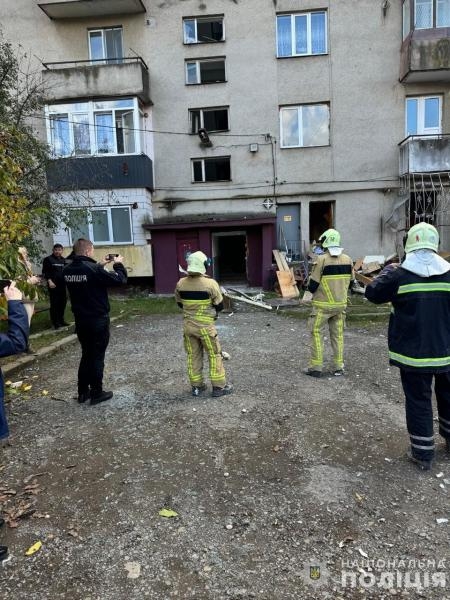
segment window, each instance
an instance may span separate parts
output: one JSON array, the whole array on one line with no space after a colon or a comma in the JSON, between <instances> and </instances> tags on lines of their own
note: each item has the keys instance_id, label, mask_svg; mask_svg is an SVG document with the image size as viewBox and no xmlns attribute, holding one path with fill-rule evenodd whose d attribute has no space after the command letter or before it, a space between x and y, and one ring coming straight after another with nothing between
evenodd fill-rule
<instances>
[{"instance_id":1,"label":"window","mask_svg":"<svg viewBox=\"0 0 450 600\"><path fill-rule=\"evenodd\" d=\"M48 139L54 156L81 156L101 154L132 154L140 152L140 138L136 129L140 128L140 113L136 97L115 100L80 102L46 106L46 112L48 119Z\"/></svg>"},{"instance_id":2,"label":"window","mask_svg":"<svg viewBox=\"0 0 450 600\"><path fill-rule=\"evenodd\" d=\"M122 30L122 27L114 27L95 30L89 30L88 34L89 38L89 47L90 59L93 61L98 61L103 60L107 63L121 63L123 59Z\"/></svg>"},{"instance_id":3,"label":"window","mask_svg":"<svg viewBox=\"0 0 450 600\"><path fill-rule=\"evenodd\" d=\"M213 16L215 17L189 18L183 20L184 42L186 44L207 43L224 41L224 31L223 16Z\"/></svg>"},{"instance_id":4,"label":"window","mask_svg":"<svg viewBox=\"0 0 450 600\"><path fill-rule=\"evenodd\" d=\"M429 97L412 97L406 99L406 136L414 135L441 134L441 128L442 98L439 96L431 96Z\"/></svg>"},{"instance_id":5,"label":"window","mask_svg":"<svg viewBox=\"0 0 450 600\"><path fill-rule=\"evenodd\" d=\"M437 27L450 27L450 0L404 0L403 9L403 21L404 37L406 37L405 33L406 29L410 30L409 24L410 20L410 1L413 3L414 15L414 25L415 29L427 29Z\"/></svg>"},{"instance_id":6,"label":"window","mask_svg":"<svg viewBox=\"0 0 450 600\"><path fill-rule=\"evenodd\" d=\"M186 61L186 84L197 84L210 83L225 82L225 58L214 58L216 59L211 59L191 61L191 60Z\"/></svg>"},{"instance_id":7,"label":"window","mask_svg":"<svg viewBox=\"0 0 450 600\"><path fill-rule=\"evenodd\" d=\"M277 16L277 57L317 55L327 53L327 34L326 11L316 12L280 15Z\"/></svg>"},{"instance_id":8,"label":"window","mask_svg":"<svg viewBox=\"0 0 450 600\"><path fill-rule=\"evenodd\" d=\"M230 156L226 157L216 157L201 159L192 159L192 182L198 182L223 181L231 181L230 160Z\"/></svg>"},{"instance_id":9,"label":"window","mask_svg":"<svg viewBox=\"0 0 450 600\"><path fill-rule=\"evenodd\" d=\"M133 242L131 220L131 212L129 206L119 206L115 207L109 207L93 208L88 210L78 209L71 210L72 225L70 230L71 238L72 244L79 238L84 238L89 239L97 244L125 244Z\"/></svg>"},{"instance_id":10,"label":"window","mask_svg":"<svg viewBox=\"0 0 450 600\"><path fill-rule=\"evenodd\" d=\"M281 148L321 146L329 145L329 106L326 104L315 104L313 105L305 105L284 107L280 108L280 126Z\"/></svg>"},{"instance_id":11,"label":"window","mask_svg":"<svg viewBox=\"0 0 450 600\"><path fill-rule=\"evenodd\" d=\"M222 131L226 131L229 129L228 116L228 107L220 107L216 108L189 109L190 133L198 133L199 128L204 128L209 132Z\"/></svg>"}]
</instances>

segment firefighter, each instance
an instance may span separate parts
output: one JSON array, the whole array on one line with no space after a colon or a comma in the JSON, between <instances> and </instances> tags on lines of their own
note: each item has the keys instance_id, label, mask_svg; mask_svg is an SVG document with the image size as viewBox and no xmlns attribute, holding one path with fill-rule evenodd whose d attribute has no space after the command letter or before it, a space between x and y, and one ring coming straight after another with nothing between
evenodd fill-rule
<instances>
[{"instance_id":1,"label":"firefighter","mask_svg":"<svg viewBox=\"0 0 450 600\"><path fill-rule=\"evenodd\" d=\"M344 359L343 355L344 345L343 333L345 322L345 312L347 304L347 294L349 286L353 278L353 268L351 258L343 253L343 249L340 245L340 233L334 229L327 229L318 240L325 253L316 256L308 282L307 289L312 295L312 313L310 319L311 341L311 352L309 366L305 374L318 378L322 376L323 362L323 328L328 324L333 355L334 367L334 376L344 376Z\"/></svg>"},{"instance_id":2,"label":"firefighter","mask_svg":"<svg viewBox=\"0 0 450 600\"><path fill-rule=\"evenodd\" d=\"M389 265L367 287L365 293L367 299L376 304L392 302L393 310L391 314L388 333L389 361L399 368L405 399L406 420L411 447L407 457L421 469L427 470L431 468L435 450L433 431L432 382L434 377L439 423L439 432L446 442L446 450L450 451L450 265L437 254L439 239L438 231L431 224L419 223L409 230L405 246L406 257L401 265Z\"/></svg>"},{"instance_id":3,"label":"firefighter","mask_svg":"<svg viewBox=\"0 0 450 600\"><path fill-rule=\"evenodd\" d=\"M189 255L187 259L187 270L188 276L179 280L175 290L175 298L179 307L183 309L184 325L183 331L184 343L187 356L188 375L192 389L192 396L198 396L207 389L203 379L203 355L205 350L209 361L209 375L212 385L212 397L220 397L232 393L232 386L226 383L226 376L223 364L220 345L214 322L218 314L223 308L223 298L218 283L206 275L206 269L209 262L207 256L200 250Z\"/></svg>"}]
</instances>

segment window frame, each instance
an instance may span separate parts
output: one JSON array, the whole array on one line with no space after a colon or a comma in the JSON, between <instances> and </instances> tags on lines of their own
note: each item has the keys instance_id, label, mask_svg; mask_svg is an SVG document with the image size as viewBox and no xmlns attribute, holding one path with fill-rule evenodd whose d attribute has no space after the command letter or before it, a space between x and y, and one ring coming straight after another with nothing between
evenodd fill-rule
<instances>
[{"instance_id":1,"label":"window frame","mask_svg":"<svg viewBox=\"0 0 450 600\"><path fill-rule=\"evenodd\" d=\"M279 107L279 120L280 142L280 148L284 149L301 148L313 148L328 147L331 145L330 136L331 112L329 102L319 102L317 103L305 103L293 105L284 105ZM308 107L322 106L327 108L328 114L328 143L324 144L304 145L305 144L289 145L284 144L283 123L282 119L283 111L297 109L297 119L299 134L298 136L299 142L303 142L303 108Z\"/></svg>"},{"instance_id":2,"label":"window frame","mask_svg":"<svg viewBox=\"0 0 450 600\"><path fill-rule=\"evenodd\" d=\"M429 0L431 3L431 27L421 27L417 26L417 21L416 17L417 13L417 4L418 0L403 0L402 5L402 23L403 41L412 32L410 31L419 30L417 31L440 28L446 28L450 27L450 19L448 24L438 24L438 0ZM407 16L409 24L409 29L406 27L405 18ZM406 8L409 2L409 11L405 10L405 6Z\"/></svg>"},{"instance_id":3,"label":"window frame","mask_svg":"<svg viewBox=\"0 0 450 600\"><path fill-rule=\"evenodd\" d=\"M222 56L218 57L214 57L195 59L185 59L185 83L187 86L194 85L206 85L222 83L227 83L226 58L227 57ZM224 75L224 79L217 81L201 81L201 64L212 62L218 62L223 59ZM188 81L188 64L196 64L196 82L192 83Z\"/></svg>"},{"instance_id":4,"label":"window frame","mask_svg":"<svg viewBox=\"0 0 450 600\"><path fill-rule=\"evenodd\" d=\"M89 56L89 60L92 61L93 65L108 64L118 64L123 62L123 25L119 25L115 26L92 28L88 28L87 32L88 42ZM122 56L109 58L106 55L106 50L105 31L108 30L120 30L121 36ZM101 33L102 41L102 47L103 59L92 59L91 36L92 33L97 33L99 32Z\"/></svg>"},{"instance_id":5,"label":"window frame","mask_svg":"<svg viewBox=\"0 0 450 600\"><path fill-rule=\"evenodd\" d=\"M311 56L323 56L329 54L328 39L328 10L322 10L315 10L281 13L277 13L276 18L276 54L277 58L287 58ZM311 17L314 14L323 14L325 18L325 52L312 53L312 40ZM291 17L291 53L287 55L280 55L279 52L278 25L278 17ZM307 53L297 53L295 50L295 42L296 38L295 33L295 18L298 16L306 16L307 20Z\"/></svg>"},{"instance_id":6,"label":"window frame","mask_svg":"<svg viewBox=\"0 0 450 600\"><path fill-rule=\"evenodd\" d=\"M205 157L191 158L191 183L195 184L204 183L230 182L232 181L231 166L231 155L225 155L223 156L217 156ZM220 159L228 159L230 175L229 179L206 180L205 169L205 161L216 161ZM202 181L195 181L194 170L194 163L200 162L202 171Z\"/></svg>"},{"instance_id":7,"label":"window frame","mask_svg":"<svg viewBox=\"0 0 450 600\"><path fill-rule=\"evenodd\" d=\"M198 134L198 128L195 132L194 130L193 113L198 111L200 113L199 118L199 129L204 127L208 133L230 131L229 105L225 106L210 107L192 108L188 108L189 126L189 133L193 135ZM204 112L213 112L216 111L226 111L227 115L227 129L210 129L205 128L204 122Z\"/></svg>"},{"instance_id":8,"label":"window frame","mask_svg":"<svg viewBox=\"0 0 450 600\"><path fill-rule=\"evenodd\" d=\"M211 44L221 43L225 42L226 38L225 31L225 23L224 14L215 15L196 17L183 17L182 21L183 25L183 44L186 45L204 44L213 43ZM222 26L222 40L212 40L206 41L198 40L198 22L201 21L205 22L214 21L219 21L220 19ZM194 21L195 35L195 41L187 41L187 38L185 28L185 23L189 21Z\"/></svg>"},{"instance_id":9,"label":"window frame","mask_svg":"<svg viewBox=\"0 0 450 600\"><path fill-rule=\"evenodd\" d=\"M125 156L141 154L142 148L142 138L140 134L142 113L137 96L126 98L117 98L89 100L81 102L65 102L45 105L47 140L53 158L103 156ZM117 128L115 124L117 120L116 116L118 112L133 114L133 128L134 152L118 153ZM70 152L63 154L54 153L53 127L52 122L56 116L67 117L69 132L69 142ZM96 115L111 114L112 122L112 133L115 152L99 152L100 145L97 138L97 128L101 128L101 125L96 126ZM88 113L87 125L89 129L90 153L75 153L74 132L75 116ZM96 108L95 105L101 103L124 101L129 99L129 106L125 106ZM78 106L83 108L66 109Z\"/></svg>"},{"instance_id":10,"label":"window frame","mask_svg":"<svg viewBox=\"0 0 450 600\"><path fill-rule=\"evenodd\" d=\"M132 205L119 204L114 206L92 206L94 207L85 208L88 228L88 238L92 241L94 245L101 246L134 245L133 219L132 216ZM118 208L128 209L131 241L115 241L111 239L113 235L113 230L111 210ZM94 235L92 213L106 210L107 212L108 230L110 237L110 240L95 240ZM72 227L69 227L69 234L70 244L73 245L76 240L73 238ZM69 210L77 211L84 210L83 208L73 208Z\"/></svg>"},{"instance_id":11,"label":"window frame","mask_svg":"<svg viewBox=\"0 0 450 600\"><path fill-rule=\"evenodd\" d=\"M416 136L438 136L442 134L443 99L443 94L429 94L431 95L407 96L405 99L405 137ZM439 124L438 128L434 127L428 129L428 133L425 127L425 101L428 99L435 99L435 98L439 100ZM409 100L417 100L418 104L416 128L419 132L419 124L422 125L420 133L410 134L408 132L408 113L407 106ZM439 128L439 132L435 130Z\"/></svg>"}]
</instances>

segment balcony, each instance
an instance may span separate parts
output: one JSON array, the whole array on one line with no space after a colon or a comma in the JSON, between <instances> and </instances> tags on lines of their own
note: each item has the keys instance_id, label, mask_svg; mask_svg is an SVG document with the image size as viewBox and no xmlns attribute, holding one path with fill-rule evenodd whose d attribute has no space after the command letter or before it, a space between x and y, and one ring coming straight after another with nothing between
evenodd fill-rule
<instances>
[{"instance_id":1,"label":"balcony","mask_svg":"<svg viewBox=\"0 0 450 600\"><path fill-rule=\"evenodd\" d=\"M417 136L409 136L399 144L400 149L399 172L400 176L417 173L437 173L450 172L450 135L446 134L445 135Z\"/></svg>"},{"instance_id":2,"label":"balcony","mask_svg":"<svg viewBox=\"0 0 450 600\"><path fill-rule=\"evenodd\" d=\"M145 104L151 104L150 95L150 88L149 73L146 63L139 57L114 59L107 63L105 60L44 63L45 69L42 73L42 77L46 102L52 102L86 98L124 97L136 96Z\"/></svg>"},{"instance_id":3,"label":"balcony","mask_svg":"<svg viewBox=\"0 0 450 600\"><path fill-rule=\"evenodd\" d=\"M400 82L405 83L438 82L446 82L450 81L450 28L435 28L431 29L413 30L404 41L401 48L400 71Z\"/></svg>"},{"instance_id":4,"label":"balcony","mask_svg":"<svg viewBox=\"0 0 450 600\"><path fill-rule=\"evenodd\" d=\"M47 167L47 182L49 190L53 192L97 189L146 188L153 191L153 168L152 161L147 155L139 155L101 156L60 158L50 161Z\"/></svg>"},{"instance_id":5,"label":"balcony","mask_svg":"<svg viewBox=\"0 0 450 600\"><path fill-rule=\"evenodd\" d=\"M64 1L41 3L37 5L46 13L49 18L54 20L65 19L92 18L117 15L130 15L134 14L145 13L146 10L141 0L62 0Z\"/></svg>"}]
</instances>

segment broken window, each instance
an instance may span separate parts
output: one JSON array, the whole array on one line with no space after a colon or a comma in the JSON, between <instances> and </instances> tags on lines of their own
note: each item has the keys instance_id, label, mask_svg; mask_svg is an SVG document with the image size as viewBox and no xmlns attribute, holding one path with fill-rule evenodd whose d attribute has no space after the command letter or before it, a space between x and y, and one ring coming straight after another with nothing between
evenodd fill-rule
<instances>
[{"instance_id":1,"label":"broken window","mask_svg":"<svg viewBox=\"0 0 450 600\"><path fill-rule=\"evenodd\" d=\"M211 16L213 17L191 18L183 19L184 41L185 44L189 44L217 42L224 41L224 31L223 16Z\"/></svg>"},{"instance_id":2,"label":"broken window","mask_svg":"<svg viewBox=\"0 0 450 600\"><path fill-rule=\"evenodd\" d=\"M224 181L231 181L230 156L226 156L224 157L215 157L200 159L192 159L192 181L197 183L198 182Z\"/></svg>"},{"instance_id":3,"label":"broken window","mask_svg":"<svg viewBox=\"0 0 450 600\"><path fill-rule=\"evenodd\" d=\"M205 128L208 132L225 131L229 130L228 117L228 107L219 107L217 108L213 108L189 109L190 128L190 133L198 133L198 129Z\"/></svg>"},{"instance_id":4,"label":"broken window","mask_svg":"<svg viewBox=\"0 0 450 600\"><path fill-rule=\"evenodd\" d=\"M213 59L198 60L192 61L190 60L186 61L186 82L188 85L193 84L198 84L224 82L226 81L225 76L225 58L215 58Z\"/></svg>"}]
</instances>

